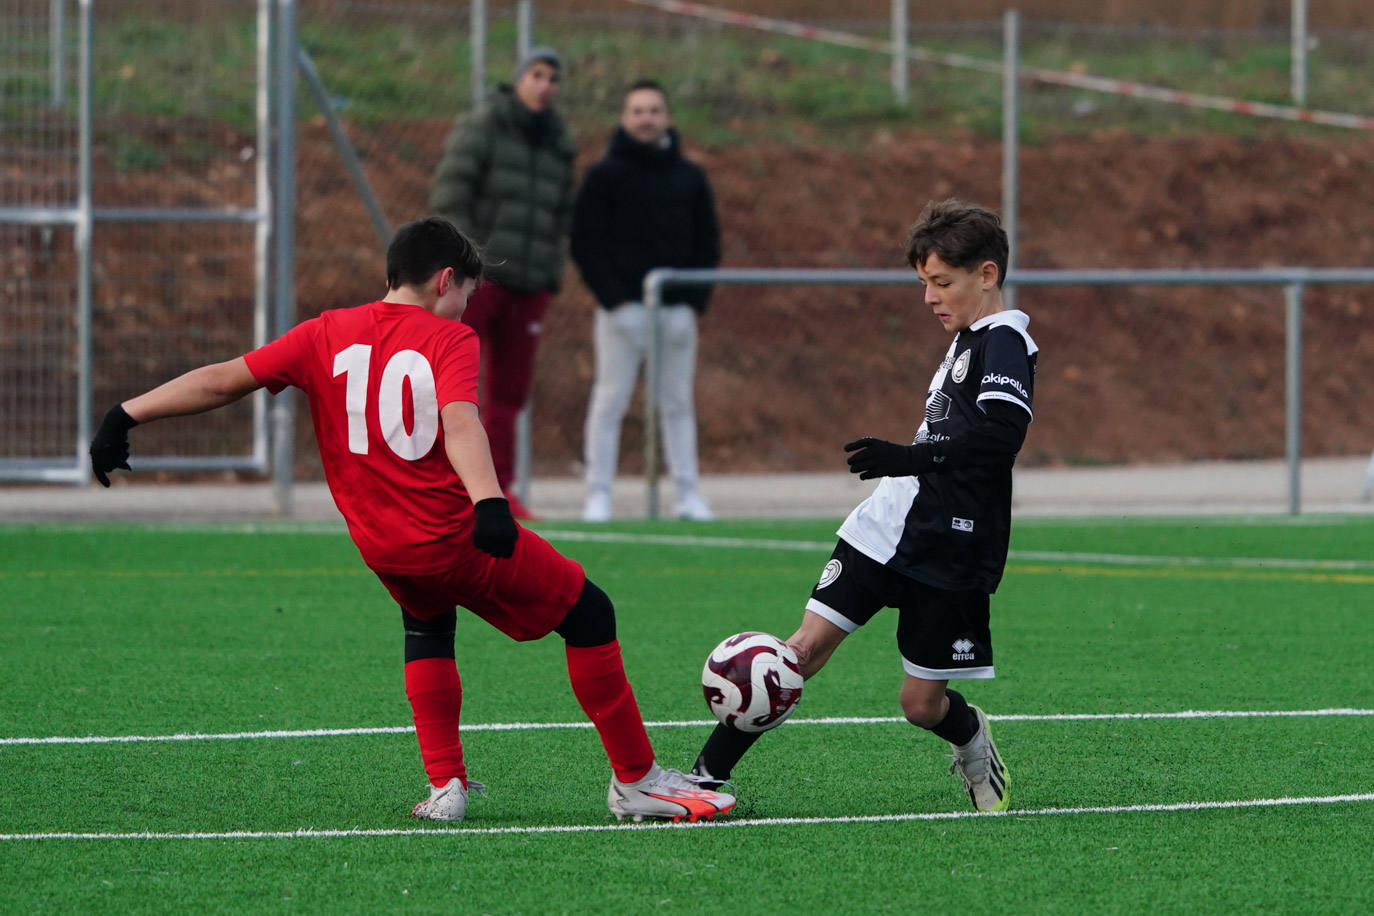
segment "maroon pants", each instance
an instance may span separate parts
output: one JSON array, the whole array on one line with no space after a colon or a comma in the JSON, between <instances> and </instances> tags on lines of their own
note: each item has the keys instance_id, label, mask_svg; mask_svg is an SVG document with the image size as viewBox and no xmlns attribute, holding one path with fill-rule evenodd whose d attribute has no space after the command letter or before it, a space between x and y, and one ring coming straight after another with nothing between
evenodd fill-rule
<instances>
[{"instance_id":1,"label":"maroon pants","mask_svg":"<svg viewBox=\"0 0 1374 916\"><path fill-rule=\"evenodd\" d=\"M489 441L497 480L503 491L508 489L514 475L516 417L526 405L531 390L535 357L544 315L551 300L551 291L546 290L530 294L516 293L488 279L483 281L470 298L462 320L475 330L480 342L483 377L480 410Z\"/></svg>"}]
</instances>

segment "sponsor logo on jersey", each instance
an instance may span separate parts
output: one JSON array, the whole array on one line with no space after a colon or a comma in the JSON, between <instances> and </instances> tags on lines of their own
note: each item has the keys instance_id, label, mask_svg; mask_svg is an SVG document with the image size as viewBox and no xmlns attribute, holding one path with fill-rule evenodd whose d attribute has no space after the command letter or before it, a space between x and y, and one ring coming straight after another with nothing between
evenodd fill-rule
<instances>
[{"instance_id":1,"label":"sponsor logo on jersey","mask_svg":"<svg viewBox=\"0 0 1374 916\"><path fill-rule=\"evenodd\" d=\"M989 373L982 378L981 383L983 385L991 384L1009 387L1013 389L1020 394L1023 399L1029 399L1029 395L1023 386L1019 381L1012 377L997 373Z\"/></svg>"},{"instance_id":2,"label":"sponsor logo on jersey","mask_svg":"<svg viewBox=\"0 0 1374 916\"><path fill-rule=\"evenodd\" d=\"M965 532L972 532L974 529L974 520L952 517L952 529Z\"/></svg>"},{"instance_id":3,"label":"sponsor logo on jersey","mask_svg":"<svg viewBox=\"0 0 1374 916\"><path fill-rule=\"evenodd\" d=\"M841 561L837 559L831 559L826 565L819 580L817 588L822 589L828 586L837 580L841 574L843 569Z\"/></svg>"},{"instance_id":4,"label":"sponsor logo on jersey","mask_svg":"<svg viewBox=\"0 0 1374 916\"><path fill-rule=\"evenodd\" d=\"M971 661L976 657L972 651L975 645L972 641L966 638L960 638L952 644L953 651L952 656L952 660L959 661Z\"/></svg>"},{"instance_id":5,"label":"sponsor logo on jersey","mask_svg":"<svg viewBox=\"0 0 1374 916\"><path fill-rule=\"evenodd\" d=\"M958 358L954 364L951 376L955 383L962 383L966 378L971 358L971 349L964 351Z\"/></svg>"}]
</instances>

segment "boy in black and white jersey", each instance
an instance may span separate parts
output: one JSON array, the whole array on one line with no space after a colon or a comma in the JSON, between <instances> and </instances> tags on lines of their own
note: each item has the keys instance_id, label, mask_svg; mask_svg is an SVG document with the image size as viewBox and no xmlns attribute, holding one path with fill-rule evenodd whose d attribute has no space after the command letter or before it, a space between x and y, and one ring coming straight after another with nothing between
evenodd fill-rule
<instances>
[{"instance_id":1,"label":"boy in black and white jersey","mask_svg":"<svg viewBox=\"0 0 1374 916\"><path fill-rule=\"evenodd\" d=\"M1007 810L1009 777L994 745L984 713L946 685L950 680L994 677L988 603L1003 574L1010 528L1011 469L1031 419L1037 347L1027 332L1028 315L1004 307L1001 291L1008 258L1007 236L994 212L954 200L928 204L908 237L906 257L925 285L924 302L954 339L928 387L924 419L910 446L865 437L845 445L850 470L864 479L883 478L874 492L841 524L837 546L809 600L800 628L788 639L808 679L824 665L843 639L886 606L899 609L897 638L905 675L899 698L907 720L949 742L955 754L951 772L959 772L977 810ZM707 786L724 782L758 735L717 725L700 753L693 771Z\"/></svg>"}]
</instances>

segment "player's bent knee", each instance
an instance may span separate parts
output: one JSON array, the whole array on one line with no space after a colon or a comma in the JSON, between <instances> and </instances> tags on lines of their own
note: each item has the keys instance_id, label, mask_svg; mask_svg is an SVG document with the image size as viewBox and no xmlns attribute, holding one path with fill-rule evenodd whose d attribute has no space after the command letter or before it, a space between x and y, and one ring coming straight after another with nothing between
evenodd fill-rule
<instances>
[{"instance_id":1,"label":"player's bent knee","mask_svg":"<svg viewBox=\"0 0 1374 916\"><path fill-rule=\"evenodd\" d=\"M944 697L938 697L933 699L915 699L903 698L902 705L904 715L909 723L920 728L929 729L939 725L945 714L945 709L942 701Z\"/></svg>"},{"instance_id":2,"label":"player's bent knee","mask_svg":"<svg viewBox=\"0 0 1374 916\"><path fill-rule=\"evenodd\" d=\"M555 630L570 647L587 648L604 645L616 639L616 625L613 604L605 592L588 579L578 600Z\"/></svg>"},{"instance_id":3,"label":"player's bent knee","mask_svg":"<svg viewBox=\"0 0 1374 916\"><path fill-rule=\"evenodd\" d=\"M417 618L402 609L402 616L405 635L405 663L427 658L455 658L454 639L456 624L456 609L429 619Z\"/></svg>"}]
</instances>

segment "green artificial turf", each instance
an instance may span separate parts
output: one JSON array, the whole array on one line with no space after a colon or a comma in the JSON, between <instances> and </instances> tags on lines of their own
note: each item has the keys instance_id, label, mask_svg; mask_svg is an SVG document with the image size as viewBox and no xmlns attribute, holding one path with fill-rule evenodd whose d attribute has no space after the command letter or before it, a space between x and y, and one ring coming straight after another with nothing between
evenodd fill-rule
<instances>
[{"instance_id":1,"label":"green artificial turf","mask_svg":"<svg viewBox=\"0 0 1374 916\"><path fill-rule=\"evenodd\" d=\"M859 912L954 906L966 911L1137 912L1146 909L1360 912L1374 906L1366 840L1374 820L1369 794L1374 715L1063 719L1076 714L1372 709L1374 522L1362 519L1028 520L1017 524L1007 575L992 604L998 679L967 685L966 695L987 710L1012 776L1012 814L973 817L940 741L899 721L895 614L887 611L854 635L810 683L794 719L762 739L734 774L740 803L732 815L703 828L618 827L604 807L608 766L569 689L558 639L515 645L474 617L460 616L457 654L464 681L465 748L472 776L490 786L460 826L420 824L406 815L425 790L402 684L399 614L338 529L0 526L0 695L6 715L0 733L0 875L9 911L380 911L508 912L775 911L800 906ZM630 678L664 764L688 767L709 729L698 683L701 659L721 637L749 628L789 635L833 542L834 520L815 522L544 524L541 529L614 597ZM55 742L81 736L159 740ZM1242 803L1193 811L1177 805ZM491 729L507 723L561 727Z\"/></svg>"}]
</instances>

